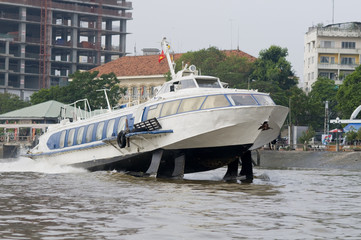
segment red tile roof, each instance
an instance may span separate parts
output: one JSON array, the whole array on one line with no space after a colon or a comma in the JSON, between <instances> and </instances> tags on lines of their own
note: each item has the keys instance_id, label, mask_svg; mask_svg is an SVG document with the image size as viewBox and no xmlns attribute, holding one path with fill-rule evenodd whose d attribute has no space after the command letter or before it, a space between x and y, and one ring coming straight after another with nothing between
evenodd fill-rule
<instances>
[{"instance_id":1,"label":"red tile roof","mask_svg":"<svg viewBox=\"0 0 361 240\"><path fill-rule=\"evenodd\" d=\"M113 72L117 77L126 76L145 76L158 75L162 75L166 74L169 70L168 64L166 59L165 59L159 63L158 61L159 57L158 55L148 55L146 56L128 56L122 57L110 62L90 70L93 71L99 71L99 76L103 74L107 74ZM183 54L174 54L174 59L176 60Z\"/></svg>"},{"instance_id":2,"label":"red tile roof","mask_svg":"<svg viewBox=\"0 0 361 240\"><path fill-rule=\"evenodd\" d=\"M143 76L162 75L166 74L169 70L168 64L166 59L165 59L159 63L158 61L159 55L149 55L145 56L128 56L122 57L95 68L91 69L91 71L99 71L98 77L104 74L108 74L112 72L118 77L139 76ZM256 58L242 51L238 50L226 50L225 53L228 56L235 54L235 55L248 58L252 63ZM174 60L176 60L182 56L182 54L174 54Z\"/></svg>"},{"instance_id":3,"label":"red tile roof","mask_svg":"<svg viewBox=\"0 0 361 240\"><path fill-rule=\"evenodd\" d=\"M251 55L240 50L224 50L223 52L228 56L235 55L240 57L244 57L248 58L251 62L254 62L257 58Z\"/></svg>"}]
</instances>

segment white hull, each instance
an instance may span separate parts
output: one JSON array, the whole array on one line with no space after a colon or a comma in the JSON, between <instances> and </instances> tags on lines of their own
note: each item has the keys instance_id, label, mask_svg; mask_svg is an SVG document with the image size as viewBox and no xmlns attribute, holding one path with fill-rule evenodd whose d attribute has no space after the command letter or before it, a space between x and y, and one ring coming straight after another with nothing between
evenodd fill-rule
<instances>
[{"instance_id":1,"label":"white hull","mask_svg":"<svg viewBox=\"0 0 361 240\"><path fill-rule=\"evenodd\" d=\"M119 157L126 158L144 152L151 152L157 149L176 150L202 148L209 148L244 145L252 145L250 149L256 149L273 140L278 136L288 110L287 108L279 106L257 106L255 107L244 107L217 109L207 111L182 114L164 118L159 121L164 129L172 129L173 133L150 136L135 136L130 139L130 147L120 148L117 144L116 139L105 141L99 141L79 146L71 147L65 150L53 150L46 153L31 156L32 158L46 161L50 161L54 164L65 165L69 165L80 164L84 162L93 162L106 159L112 161L111 159L118 160ZM269 121L270 129L266 130L258 129L265 120Z\"/></svg>"},{"instance_id":2,"label":"white hull","mask_svg":"<svg viewBox=\"0 0 361 240\"><path fill-rule=\"evenodd\" d=\"M225 89L218 78L196 75L194 71L186 68L175 74L169 55L168 48L164 39L162 43L167 56L173 80L165 83L154 98L143 104L128 108L118 110L85 120L54 126L45 134L41 136L39 145L30 151L28 156L37 160L50 161L55 164L79 166L92 170L118 170L143 172L147 174L158 174L171 177L189 172L205 171L232 164L231 170L229 175L233 176L238 166L238 157L243 157L242 164L247 162L246 175L252 175L250 150L258 148L272 141L277 138L288 112L288 108L275 105L272 99L267 94L252 90Z\"/></svg>"}]
</instances>

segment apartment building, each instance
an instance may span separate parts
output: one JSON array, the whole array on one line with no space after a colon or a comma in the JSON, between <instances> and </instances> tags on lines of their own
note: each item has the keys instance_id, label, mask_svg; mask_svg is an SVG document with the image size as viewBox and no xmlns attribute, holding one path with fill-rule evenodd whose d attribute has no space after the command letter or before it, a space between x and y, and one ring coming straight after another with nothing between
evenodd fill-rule
<instances>
[{"instance_id":1,"label":"apartment building","mask_svg":"<svg viewBox=\"0 0 361 240\"><path fill-rule=\"evenodd\" d=\"M303 90L307 93L311 91L312 85L317 79L319 77L325 77L334 80L336 84L340 85L347 75L351 74L360 63L361 45L361 22L349 22L345 23L340 23L323 26L318 26L310 27L308 31L305 35L304 44L304 77Z\"/></svg>"},{"instance_id":2,"label":"apartment building","mask_svg":"<svg viewBox=\"0 0 361 240\"><path fill-rule=\"evenodd\" d=\"M124 0L0 0L0 92L10 92L18 95L26 101L32 93L40 89L58 85L65 85L68 81L68 75L78 70L88 70L117 58L126 55L126 38L127 32L126 25L127 21L132 19L132 3Z\"/></svg>"}]
</instances>

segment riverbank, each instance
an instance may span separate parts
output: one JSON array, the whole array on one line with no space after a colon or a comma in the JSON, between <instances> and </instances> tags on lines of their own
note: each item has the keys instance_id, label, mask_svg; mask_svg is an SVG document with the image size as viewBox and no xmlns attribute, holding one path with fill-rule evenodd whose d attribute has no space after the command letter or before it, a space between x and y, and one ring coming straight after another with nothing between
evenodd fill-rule
<instances>
[{"instance_id":1,"label":"riverbank","mask_svg":"<svg viewBox=\"0 0 361 240\"><path fill-rule=\"evenodd\" d=\"M286 168L319 168L340 169L357 170L361 170L361 152L340 152L318 151L281 151L263 150L259 150L260 163L260 167L267 168L279 168L277 169Z\"/></svg>"}]
</instances>

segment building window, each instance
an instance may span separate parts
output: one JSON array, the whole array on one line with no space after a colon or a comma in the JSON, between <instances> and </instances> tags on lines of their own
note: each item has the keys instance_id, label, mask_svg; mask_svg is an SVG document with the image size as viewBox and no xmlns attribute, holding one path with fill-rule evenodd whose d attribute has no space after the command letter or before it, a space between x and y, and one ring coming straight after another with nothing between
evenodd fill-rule
<instances>
[{"instance_id":1,"label":"building window","mask_svg":"<svg viewBox=\"0 0 361 240\"><path fill-rule=\"evenodd\" d=\"M341 60L341 64L346 65L354 65L356 61L355 62L355 58L347 57L342 57Z\"/></svg>"},{"instance_id":2,"label":"building window","mask_svg":"<svg viewBox=\"0 0 361 240\"><path fill-rule=\"evenodd\" d=\"M320 63L328 64L331 63L329 64L334 64L335 62L335 57L323 56L321 56L320 59Z\"/></svg>"},{"instance_id":3,"label":"building window","mask_svg":"<svg viewBox=\"0 0 361 240\"><path fill-rule=\"evenodd\" d=\"M321 41L320 43L320 47L323 48L334 48L335 46L335 42L333 41Z\"/></svg>"},{"instance_id":4,"label":"building window","mask_svg":"<svg viewBox=\"0 0 361 240\"><path fill-rule=\"evenodd\" d=\"M327 63L325 64L329 63L329 57L323 56L320 57L320 62L323 63Z\"/></svg>"},{"instance_id":5,"label":"building window","mask_svg":"<svg viewBox=\"0 0 361 240\"><path fill-rule=\"evenodd\" d=\"M342 42L342 48L347 49L355 49L356 47L356 43L354 42Z\"/></svg>"}]
</instances>

